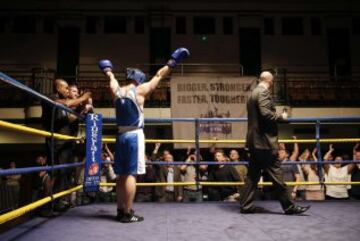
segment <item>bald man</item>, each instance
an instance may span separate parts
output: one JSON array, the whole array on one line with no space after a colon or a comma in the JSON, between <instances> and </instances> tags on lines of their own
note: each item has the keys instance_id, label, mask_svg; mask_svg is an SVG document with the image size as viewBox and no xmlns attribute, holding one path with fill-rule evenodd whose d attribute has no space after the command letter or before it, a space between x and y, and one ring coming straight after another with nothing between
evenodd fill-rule
<instances>
[{"instance_id":1,"label":"bald man","mask_svg":"<svg viewBox=\"0 0 360 241\"><path fill-rule=\"evenodd\" d=\"M253 89L247 103L248 121L248 129L246 141L246 146L249 150L250 154L250 160L248 174L240 200L241 208L240 213L251 213L262 212L263 210L253 206L254 195L262 172L267 173L271 180L277 193L277 197L280 202L285 214L301 214L310 208L295 205L291 200L284 182L281 167L281 162L277 159L278 145L278 130L277 123L286 120L287 117L286 112L279 116L276 112L274 104L271 95L271 89L274 77L269 71L261 72L259 84Z\"/></svg>"},{"instance_id":2,"label":"bald man","mask_svg":"<svg viewBox=\"0 0 360 241\"><path fill-rule=\"evenodd\" d=\"M69 84L63 79L56 79L54 82L54 90L55 92L50 98L57 102L62 104L70 108L75 109L91 97L91 93L87 92L75 99L70 99ZM78 128L77 117L61 109L57 108L54 117L54 132L66 135L75 136ZM54 165L73 163L74 161L75 141L54 140ZM67 189L71 186L72 170L70 169L62 169L54 172L53 180L55 181L53 190L55 193ZM43 126L47 131L51 131L52 115L52 110L53 106L45 102L42 102L42 122ZM68 205L66 198L56 199L54 207L55 211L64 211L67 209ZM47 156L50 157L52 153L52 142L50 137L46 139L46 143Z\"/></svg>"}]
</instances>

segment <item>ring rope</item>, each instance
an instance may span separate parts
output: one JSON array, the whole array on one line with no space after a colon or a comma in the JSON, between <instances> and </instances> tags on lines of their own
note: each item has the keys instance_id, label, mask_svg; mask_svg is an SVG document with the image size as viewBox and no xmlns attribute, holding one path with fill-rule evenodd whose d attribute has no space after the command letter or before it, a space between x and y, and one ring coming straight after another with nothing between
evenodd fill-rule
<instances>
[{"instance_id":1,"label":"ring rope","mask_svg":"<svg viewBox=\"0 0 360 241\"><path fill-rule=\"evenodd\" d=\"M0 170L0 176L4 176L30 173L42 171L48 171L61 169L72 168L78 167L84 165L84 162L78 162L74 163L62 164L51 166L29 167L9 169ZM146 165L159 165L163 166L176 165L176 166L183 165L231 165L233 166L238 165L247 165L250 163L245 161L237 162L227 162L223 163L215 162L167 162L161 161L163 162L151 162ZM331 161L321 162L317 161L297 162L282 162L281 165L312 165L319 164L323 165L340 164L355 164L360 163L360 160L345 160L341 161ZM105 161L101 164L111 164L114 162Z\"/></svg>"},{"instance_id":2,"label":"ring rope","mask_svg":"<svg viewBox=\"0 0 360 241\"><path fill-rule=\"evenodd\" d=\"M1 120L0 121L0 127L8 128L9 129L24 133L27 133L39 136L50 137L53 135L51 134L53 133L42 130L41 130L34 128L29 127L16 124L15 124ZM61 140L81 140L84 138L80 137L77 137L54 133L54 138Z\"/></svg>"},{"instance_id":3,"label":"ring rope","mask_svg":"<svg viewBox=\"0 0 360 241\"><path fill-rule=\"evenodd\" d=\"M166 143L193 144L197 142L195 140L185 139L146 139L145 142L148 143ZM320 143L351 143L360 142L360 138L328 138L326 139L322 139L321 138ZM240 139L242 140L199 140L199 143L206 144L215 144L219 143L232 144L245 144L245 139ZM301 144L308 143L315 143L318 141L315 139L282 139L278 142L285 143L303 143ZM117 139L113 138L102 138L102 141L108 143L115 143Z\"/></svg>"},{"instance_id":4,"label":"ring rope","mask_svg":"<svg viewBox=\"0 0 360 241\"><path fill-rule=\"evenodd\" d=\"M247 161L227 162L204 161L198 162L174 162L156 161L145 163L148 165L163 165L167 166L176 165L176 166L181 165L247 165L250 163ZM280 165L310 165L319 164L323 165L340 164L355 164L360 163L360 160L344 160L340 161L300 161L296 162L292 161L285 161L280 163ZM113 162L103 162L104 164L111 163L115 163Z\"/></svg>"},{"instance_id":5,"label":"ring rope","mask_svg":"<svg viewBox=\"0 0 360 241\"><path fill-rule=\"evenodd\" d=\"M308 123L314 124L318 122L324 123L328 123L332 122L337 123L360 123L360 116L344 116L340 117L334 116L324 116L322 117L316 117L314 118L308 117L288 118L287 121L289 123L303 123L310 124ZM145 118L145 123L163 123L184 122L190 122L194 123L196 121L203 123L210 122L247 122L247 118L245 117L243 118L160 118L162 119L156 118ZM104 123L116 123L116 118L112 117L113 118L103 118Z\"/></svg>"},{"instance_id":6,"label":"ring rope","mask_svg":"<svg viewBox=\"0 0 360 241\"><path fill-rule=\"evenodd\" d=\"M2 215L0 215L0 224L2 224L16 218L21 216L43 205L52 201L52 200L51 196L49 196L44 198L27 205L17 209L9 212ZM82 184L73 188L57 193L53 195L53 199L56 199L69 194L76 191L80 190L82 188Z\"/></svg>"},{"instance_id":7,"label":"ring rope","mask_svg":"<svg viewBox=\"0 0 360 241\"><path fill-rule=\"evenodd\" d=\"M76 162L78 163L59 164L60 165L48 166L44 166L28 167L20 168L8 169L0 170L0 177L3 176L7 176L21 174L34 173L32 172L48 171L62 169L78 167L84 165L84 162Z\"/></svg>"},{"instance_id":8,"label":"ring rope","mask_svg":"<svg viewBox=\"0 0 360 241\"><path fill-rule=\"evenodd\" d=\"M140 187L161 186L194 186L198 185L207 186L242 186L246 183L242 182L198 182L200 183L194 182L176 182L172 183L137 183L136 185ZM287 186L310 185L324 185L322 184L329 185L360 185L360 182L285 182ZM271 186L274 185L270 182L259 182L258 185L261 186ZM100 186L112 186L112 187L116 186L116 183L100 183Z\"/></svg>"},{"instance_id":9,"label":"ring rope","mask_svg":"<svg viewBox=\"0 0 360 241\"><path fill-rule=\"evenodd\" d=\"M19 132L32 134L35 135L47 137L51 137L52 135L51 133L46 131L20 125L0 120L0 127L11 129ZM189 140L183 139L185 140L175 139L146 139L145 142L148 143L180 143L187 144L196 143L195 140ZM325 138L320 140L320 143L349 143L360 142L360 138ZM242 140L199 140L199 143L208 144L224 143L225 144L245 144L245 140L241 139ZM287 143L315 143L318 141L315 139L282 139L278 142ZM77 137L54 133L54 138L61 140L83 140L83 137ZM108 143L115 143L116 138L102 138L102 141Z\"/></svg>"}]
</instances>

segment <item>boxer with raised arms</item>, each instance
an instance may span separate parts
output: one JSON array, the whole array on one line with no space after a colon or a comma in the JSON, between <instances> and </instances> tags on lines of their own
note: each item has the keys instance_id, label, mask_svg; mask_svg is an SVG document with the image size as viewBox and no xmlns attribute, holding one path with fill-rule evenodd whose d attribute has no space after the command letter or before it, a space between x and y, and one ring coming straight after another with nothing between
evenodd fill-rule
<instances>
[{"instance_id":1,"label":"boxer with raised arms","mask_svg":"<svg viewBox=\"0 0 360 241\"><path fill-rule=\"evenodd\" d=\"M145 141L143 129L144 127L144 115L143 113L145 98L154 91L162 79L168 76L178 63L189 56L189 51L185 48L179 48L173 52L169 61L161 68L157 72L153 78L149 81L145 82L146 78L144 73L140 70L135 68L126 68L126 84L121 86L112 71L113 66L110 60L102 60L98 62L99 67L105 74L110 83L110 88L114 98L118 131L116 139L115 161L114 168L115 172L118 176L116 183L117 201L117 215L116 220L125 223L139 222L145 219L135 213L132 208L136 190L136 176L145 173Z\"/></svg>"}]
</instances>

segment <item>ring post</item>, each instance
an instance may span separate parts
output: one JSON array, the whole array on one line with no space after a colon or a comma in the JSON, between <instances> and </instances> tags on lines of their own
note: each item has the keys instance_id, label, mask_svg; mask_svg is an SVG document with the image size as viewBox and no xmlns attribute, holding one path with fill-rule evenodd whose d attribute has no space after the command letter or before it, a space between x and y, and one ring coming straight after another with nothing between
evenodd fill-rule
<instances>
[{"instance_id":1,"label":"ring post","mask_svg":"<svg viewBox=\"0 0 360 241\"><path fill-rule=\"evenodd\" d=\"M52 108L51 121L51 129L50 149L51 167L51 177L55 179L54 172L55 152L54 132L55 120L56 108L55 104ZM51 200L50 203L51 209L50 207L50 212L53 212L54 208L54 201L53 192L53 188L50 188L50 196Z\"/></svg>"},{"instance_id":2,"label":"ring post","mask_svg":"<svg viewBox=\"0 0 360 241\"><path fill-rule=\"evenodd\" d=\"M102 136L102 114L88 114L86 120L86 159L84 173L84 183L83 187L85 192L96 192L99 190L99 186L101 174L101 168Z\"/></svg>"},{"instance_id":3,"label":"ring post","mask_svg":"<svg viewBox=\"0 0 360 241\"><path fill-rule=\"evenodd\" d=\"M315 133L316 143L317 152L318 164L318 172L319 180L322 181L323 181L322 164L321 143L320 145L320 122L321 121L317 120L315 128L316 134Z\"/></svg>"},{"instance_id":4,"label":"ring post","mask_svg":"<svg viewBox=\"0 0 360 241\"><path fill-rule=\"evenodd\" d=\"M200 123L198 118L196 118L195 121L195 143L196 157L196 161L197 165L195 165L196 173L196 186L198 190L200 187L200 169L199 171L200 166L198 165L200 161L200 145L199 141L200 135Z\"/></svg>"}]
</instances>

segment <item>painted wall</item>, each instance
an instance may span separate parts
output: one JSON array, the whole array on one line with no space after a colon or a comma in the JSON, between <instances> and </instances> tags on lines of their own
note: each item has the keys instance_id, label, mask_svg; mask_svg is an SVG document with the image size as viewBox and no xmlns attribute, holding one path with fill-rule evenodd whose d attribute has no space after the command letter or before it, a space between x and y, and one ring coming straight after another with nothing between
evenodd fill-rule
<instances>
[{"instance_id":1,"label":"painted wall","mask_svg":"<svg viewBox=\"0 0 360 241\"><path fill-rule=\"evenodd\" d=\"M164 1L120 1L88 1L88 4L83 4L84 1L60 1L48 3L41 1L22 3L20 10L15 1L7 2L0 11L0 16L7 18L4 33L0 33L0 44L2 48L0 63L35 63L56 69L57 53L57 30L52 34L44 34L43 30L44 18L48 16L54 17L57 25L63 26L68 25L77 26L81 29L80 50L80 65L91 64L90 69L96 70L96 61L101 58L108 58L113 60L119 67L132 66L150 61L150 28L163 26L172 28L171 45L173 49L180 46L185 46L191 49L192 54L187 63L239 63L239 40L238 31L239 27L256 27L261 29L262 33L261 44L263 68L276 66L305 71L327 70L328 61L327 56L327 49L326 28L341 27L347 28L351 33L352 25L352 18L360 8L353 0L346 4L339 0L325 1L274 1L270 3L261 0L255 1L172 1L171 5ZM214 16L216 20L216 33L205 36L207 41L202 40L204 36L193 34L192 20L194 16ZM292 16L304 17L304 35L298 36L285 36L281 34L281 18ZM127 34L103 34L104 25L103 17L112 15L127 16ZM13 19L19 15L31 15L36 16L36 34L12 34ZM353 69L359 69L355 66L360 65L360 57L359 36L351 34L351 48ZM310 30L310 19L315 16L322 19L322 36L312 36ZM184 36L175 33L175 16L186 16L187 32ZM97 28L98 34L86 34L86 16L98 16ZM134 16L145 16L145 34L134 34ZM271 36L263 34L264 25L263 21L264 17L273 17L275 33ZM233 35L223 35L222 20L224 16L233 18Z\"/></svg>"}]
</instances>

